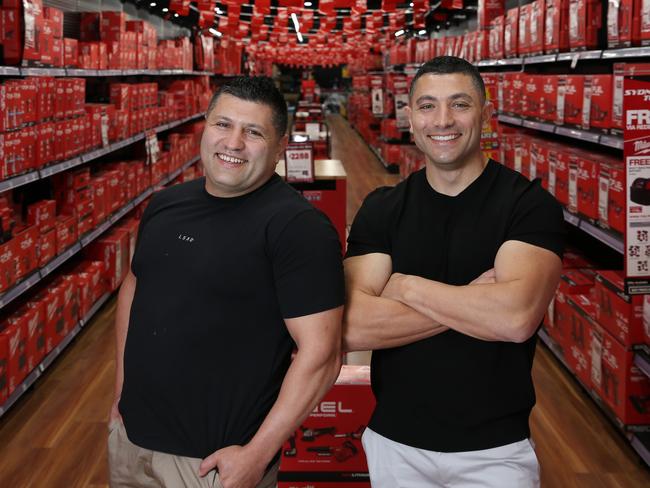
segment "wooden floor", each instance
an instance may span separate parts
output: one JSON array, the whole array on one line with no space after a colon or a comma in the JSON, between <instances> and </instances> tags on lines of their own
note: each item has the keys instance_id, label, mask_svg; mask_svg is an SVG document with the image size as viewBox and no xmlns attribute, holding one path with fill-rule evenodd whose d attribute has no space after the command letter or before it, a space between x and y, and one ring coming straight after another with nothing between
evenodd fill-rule
<instances>
[{"instance_id":1,"label":"wooden floor","mask_svg":"<svg viewBox=\"0 0 650 488\"><path fill-rule=\"evenodd\" d=\"M115 309L115 300L111 300L32 389L0 421L0 487L20 488L25 487L46 488L107 487L106 449L107 419L112 395L114 367L112 321ZM533 372L538 398L531 420L534 440L542 468L542 487L547 488L583 487L588 488L625 488L650 486L650 472L622 438L604 418L586 395L564 371L544 347L539 346ZM342 160L348 174L348 224L352 219L364 196L376 186L396 183L396 177L388 174L345 120L337 116L331 118L333 157Z\"/></svg>"}]
</instances>

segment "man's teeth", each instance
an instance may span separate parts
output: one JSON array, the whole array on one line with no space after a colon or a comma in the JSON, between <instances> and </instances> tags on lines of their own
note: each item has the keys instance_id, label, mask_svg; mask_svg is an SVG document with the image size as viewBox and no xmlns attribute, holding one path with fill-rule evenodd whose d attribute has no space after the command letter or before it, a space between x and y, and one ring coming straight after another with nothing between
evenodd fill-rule
<instances>
[{"instance_id":1,"label":"man's teeth","mask_svg":"<svg viewBox=\"0 0 650 488\"><path fill-rule=\"evenodd\" d=\"M221 159L226 162L234 164L242 164L246 162L246 160L241 159L237 158L224 154L219 153L218 155L220 159Z\"/></svg>"},{"instance_id":2,"label":"man's teeth","mask_svg":"<svg viewBox=\"0 0 650 488\"><path fill-rule=\"evenodd\" d=\"M461 135L459 134L451 134L453 135L437 136L428 136L432 139L436 141L449 141L457 138Z\"/></svg>"}]
</instances>

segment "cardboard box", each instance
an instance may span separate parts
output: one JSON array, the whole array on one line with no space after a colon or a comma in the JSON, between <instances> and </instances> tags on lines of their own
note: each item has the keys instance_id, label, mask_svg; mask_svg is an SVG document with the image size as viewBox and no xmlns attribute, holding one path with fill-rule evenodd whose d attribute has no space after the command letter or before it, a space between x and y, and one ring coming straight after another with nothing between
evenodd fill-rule
<instances>
[{"instance_id":1,"label":"cardboard box","mask_svg":"<svg viewBox=\"0 0 650 488\"><path fill-rule=\"evenodd\" d=\"M587 295L579 294L567 297L567 303L571 310L571 325L568 337L568 346L565 351L564 357L569 367L587 388L591 388L591 357L590 350L591 344L590 337L592 329L595 325L595 305Z\"/></svg>"},{"instance_id":2,"label":"cardboard box","mask_svg":"<svg viewBox=\"0 0 650 488\"><path fill-rule=\"evenodd\" d=\"M52 229L40 235L37 251L38 261L38 266L43 267L56 256L57 252L56 237L57 233L55 228Z\"/></svg>"},{"instance_id":3,"label":"cardboard box","mask_svg":"<svg viewBox=\"0 0 650 488\"><path fill-rule=\"evenodd\" d=\"M564 52L569 50L569 31L568 27L569 19L569 0L546 0L546 9L544 39L544 49L546 53L551 53Z\"/></svg>"},{"instance_id":4,"label":"cardboard box","mask_svg":"<svg viewBox=\"0 0 650 488\"><path fill-rule=\"evenodd\" d=\"M45 331L44 312L42 307L30 307L25 305L12 314L8 319L8 323L19 326L24 326L27 334L26 339L26 347L27 373L36 368L45 356Z\"/></svg>"},{"instance_id":5,"label":"cardboard box","mask_svg":"<svg viewBox=\"0 0 650 488\"><path fill-rule=\"evenodd\" d=\"M545 7L545 0L536 0L532 2L530 9L530 20L529 43L529 53L532 55L539 55L544 53L544 39L545 17L546 8Z\"/></svg>"},{"instance_id":6,"label":"cardboard box","mask_svg":"<svg viewBox=\"0 0 650 488\"><path fill-rule=\"evenodd\" d=\"M67 68L75 68L79 67L79 42L77 39L67 38L63 38L63 50L64 66Z\"/></svg>"},{"instance_id":7,"label":"cardboard box","mask_svg":"<svg viewBox=\"0 0 650 488\"><path fill-rule=\"evenodd\" d=\"M594 288L595 274L587 270L574 269L576 270L565 270L562 274L554 300L549 308L548 319L548 330L549 334L565 352L570 347L569 338L572 312L568 302L568 298L573 295L589 295Z\"/></svg>"},{"instance_id":8,"label":"cardboard box","mask_svg":"<svg viewBox=\"0 0 650 488\"><path fill-rule=\"evenodd\" d=\"M56 240L57 248L56 255L60 254L77 241L77 222L75 217L70 215L61 215L57 217L56 226Z\"/></svg>"},{"instance_id":9,"label":"cardboard box","mask_svg":"<svg viewBox=\"0 0 650 488\"><path fill-rule=\"evenodd\" d=\"M8 377L8 394L10 395L21 383L28 374L27 349L27 330L25 322L18 324L8 324L0 333L0 337L3 337L8 344L7 379Z\"/></svg>"},{"instance_id":10,"label":"cardboard box","mask_svg":"<svg viewBox=\"0 0 650 488\"><path fill-rule=\"evenodd\" d=\"M625 169L621 161L618 164L608 164L608 195L607 218L606 224L611 228L621 233L625 232L626 224L626 202L625 175Z\"/></svg>"},{"instance_id":11,"label":"cardboard box","mask_svg":"<svg viewBox=\"0 0 650 488\"><path fill-rule=\"evenodd\" d=\"M568 190L569 180L569 152L562 146L555 144L551 144L549 148L549 178L548 191L559 201L565 206L569 206L569 194Z\"/></svg>"},{"instance_id":12,"label":"cardboard box","mask_svg":"<svg viewBox=\"0 0 650 488\"><path fill-rule=\"evenodd\" d=\"M0 404L4 404L9 395L8 385L9 386L8 372L9 352L9 345L8 338L0 334Z\"/></svg>"},{"instance_id":13,"label":"cardboard box","mask_svg":"<svg viewBox=\"0 0 650 488\"><path fill-rule=\"evenodd\" d=\"M569 45L571 50L581 50L594 49L598 47L598 32L602 23L602 7L600 1L594 0L570 0L569 7Z\"/></svg>"},{"instance_id":14,"label":"cardboard box","mask_svg":"<svg viewBox=\"0 0 650 488\"><path fill-rule=\"evenodd\" d=\"M624 290L624 277L621 271L598 271L596 278L595 294L598 305L596 317L599 324L621 343L624 347L628 348L636 344L644 344L643 315L643 295L627 295Z\"/></svg>"},{"instance_id":15,"label":"cardboard box","mask_svg":"<svg viewBox=\"0 0 650 488\"><path fill-rule=\"evenodd\" d=\"M541 117L541 107L543 98L542 93L543 77L538 75L530 75L525 78L524 85L525 83L525 89L523 98L522 115L526 117L534 118Z\"/></svg>"},{"instance_id":16,"label":"cardboard box","mask_svg":"<svg viewBox=\"0 0 650 488\"><path fill-rule=\"evenodd\" d=\"M45 6L43 9L43 14L45 19L50 21L53 34L56 39L62 39L63 35L63 22L64 16L63 11L52 7Z\"/></svg>"},{"instance_id":17,"label":"cardboard box","mask_svg":"<svg viewBox=\"0 0 650 488\"><path fill-rule=\"evenodd\" d=\"M29 225L34 225L38 227L40 233L45 233L54 228L56 220L56 200L42 200L40 201L28 206L27 211L27 221Z\"/></svg>"},{"instance_id":18,"label":"cardboard box","mask_svg":"<svg viewBox=\"0 0 650 488\"><path fill-rule=\"evenodd\" d=\"M548 189L548 175L549 171L548 152L548 147L545 140L536 139L531 142L530 147L530 179L533 180L539 178L544 189Z\"/></svg>"},{"instance_id":19,"label":"cardboard box","mask_svg":"<svg viewBox=\"0 0 650 488\"><path fill-rule=\"evenodd\" d=\"M19 279L29 274L38 268L38 261L37 248L40 238L38 227L34 226L30 226L17 230L14 239L16 243L15 249L17 262L16 263L16 277Z\"/></svg>"},{"instance_id":20,"label":"cardboard box","mask_svg":"<svg viewBox=\"0 0 650 488\"><path fill-rule=\"evenodd\" d=\"M612 106L613 100L612 96L613 90L613 84L612 75L586 75L584 82L584 93L582 123L582 128L586 130L591 128L608 129L612 127Z\"/></svg>"},{"instance_id":21,"label":"cardboard box","mask_svg":"<svg viewBox=\"0 0 650 488\"><path fill-rule=\"evenodd\" d=\"M11 239L0 245L0 292L6 291L15 284L17 277L17 254L16 247L17 241Z\"/></svg>"},{"instance_id":22,"label":"cardboard box","mask_svg":"<svg viewBox=\"0 0 650 488\"><path fill-rule=\"evenodd\" d=\"M497 17L492 21L489 33L489 59L502 59L504 56L504 39L505 17L502 15Z\"/></svg>"},{"instance_id":23,"label":"cardboard box","mask_svg":"<svg viewBox=\"0 0 650 488\"><path fill-rule=\"evenodd\" d=\"M521 5L519 8L518 43L518 52L520 56L525 55L530 53L530 20L532 4Z\"/></svg>"},{"instance_id":24,"label":"cardboard box","mask_svg":"<svg viewBox=\"0 0 650 488\"><path fill-rule=\"evenodd\" d=\"M577 199L577 211L581 214L595 220L598 219L599 192L600 170L599 155L587 153L580 153L577 159L577 169L578 173L577 188L578 192Z\"/></svg>"},{"instance_id":25,"label":"cardboard box","mask_svg":"<svg viewBox=\"0 0 650 488\"><path fill-rule=\"evenodd\" d=\"M38 296L38 300L41 301L45 311L45 326L46 348L46 353L48 353L58 345L65 337L67 333L65 321L63 315L64 304L63 289L59 287L53 287L45 290Z\"/></svg>"},{"instance_id":26,"label":"cardboard box","mask_svg":"<svg viewBox=\"0 0 650 488\"><path fill-rule=\"evenodd\" d=\"M585 76L581 75L567 75L562 77L565 82L564 91L565 89L564 100L564 123L578 126L582 124L582 116L584 97L584 84Z\"/></svg>"},{"instance_id":27,"label":"cardboard box","mask_svg":"<svg viewBox=\"0 0 650 488\"><path fill-rule=\"evenodd\" d=\"M504 54L506 58L510 58L517 57L519 53L518 48L518 44L519 36L518 32L519 26L519 6L511 9L507 10L505 18L504 29Z\"/></svg>"},{"instance_id":28,"label":"cardboard box","mask_svg":"<svg viewBox=\"0 0 650 488\"><path fill-rule=\"evenodd\" d=\"M355 479L364 479L368 472L367 465L360 438L368 422L375 403L370 386L370 369L366 366L352 366L344 365L336 383L320 402L300 428L283 447L281 464L278 481L304 480L308 481L316 475L326 474L331 486L337 481L349 481Z\"/></svg>"},{"instance_id":29,"label":"cardboard box","mask_svg":"<svg viewBox=\"0 0 650 488\"><path fill-rule=\"evenodd\" d=\"M634 8L635 0L609 0L607 11L607 42L608 48L623 48L632 46L633 23L635 19L634 14Z\"/></svg>"}]
</instances>

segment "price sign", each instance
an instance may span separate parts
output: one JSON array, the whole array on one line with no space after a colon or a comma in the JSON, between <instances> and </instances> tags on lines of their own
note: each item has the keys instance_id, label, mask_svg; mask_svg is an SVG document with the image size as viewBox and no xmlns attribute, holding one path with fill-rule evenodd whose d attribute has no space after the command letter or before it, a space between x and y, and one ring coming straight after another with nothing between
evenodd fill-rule
<instances>
[{"instance_id":1,"label":"price sign","mask_svg":"<svg viewBox=\"0 0 650 488\"><path fill-rule=\"evenodd\" d=\"M148 130L145 134L145 145L147 157L147 164L154 164L158 160L160 152L156 133L154 130Z\"/></svg>"},{"instance_id":2,"label":"price sign","mask_svg":"<svg viewBox=\"0 0 650 488\"><path fill-rule=\"evenodd\" d=\"M310 122L305 124L305 131L310 141L316 141L320 139L320 123L316 122L314 123Z\"/></svg>"},{"instance_id":3,"label":"price sign","mask_svg":"<svg viewBox=\"0 0 650 488\"><path fill-rule=\"evenodd\" d=\"M290 143L285 152L285 168L286 180L289 182L314 182L314 171L313 148L312 143Z\"/></svg>"}]
</instances>

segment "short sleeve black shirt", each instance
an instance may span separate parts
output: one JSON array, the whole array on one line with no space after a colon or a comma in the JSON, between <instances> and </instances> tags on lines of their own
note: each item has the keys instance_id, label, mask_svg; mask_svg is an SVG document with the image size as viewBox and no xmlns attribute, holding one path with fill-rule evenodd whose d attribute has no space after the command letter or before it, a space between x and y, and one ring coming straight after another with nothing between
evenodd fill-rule
<instances>
[{"instance_id":1,"label":"short sleeve black shirt","mask_svg":"<svg viewBox=\"0 0 650 488\"><path fill-rule=\"evenodd\" d=\"M531 182L508 168L490 160L481 175L459 195L451 197L436 192L429 184L424 170L415 173L394 188L379 188L366 198L353 223L348 240L347 257L376 252L391 255L393 272L415 275L451 285L465 285L493 266L498 249L505 241L518 240L549 250L562 257L564 242L564 223L561 207L551 195L541 188L538 180ZM522 344L482 341L454 331L448 332L401 347L373 351L371 374L377 405L370 424L372 429L393 440L416 447L440 452L457 452L492 448L521 440L529 436L528 418L535 401L531 372L536 340L535 336Z\"/></svg>"},{"instance_id":2,"label":"short sleeve black shirt","mask_svg":"<svg viewBox=\"0 0 650 488\"><path fill-rule=\"evenodd\" d=\"M275 401L289 364L293 343L283 319L299 317L335 308L343 304L344 295L340 245L336 231L327 218L275 174L266 184L249 194L233 198L217 198L207 193L204 178L175 186L156 195L143 215L132 269L138 281L131 309L124 361L125 379L119 406L130 440L141 447L178 455L202 458L225 446L246 443L252 438Z\"/></svg>"}]
</instances>

